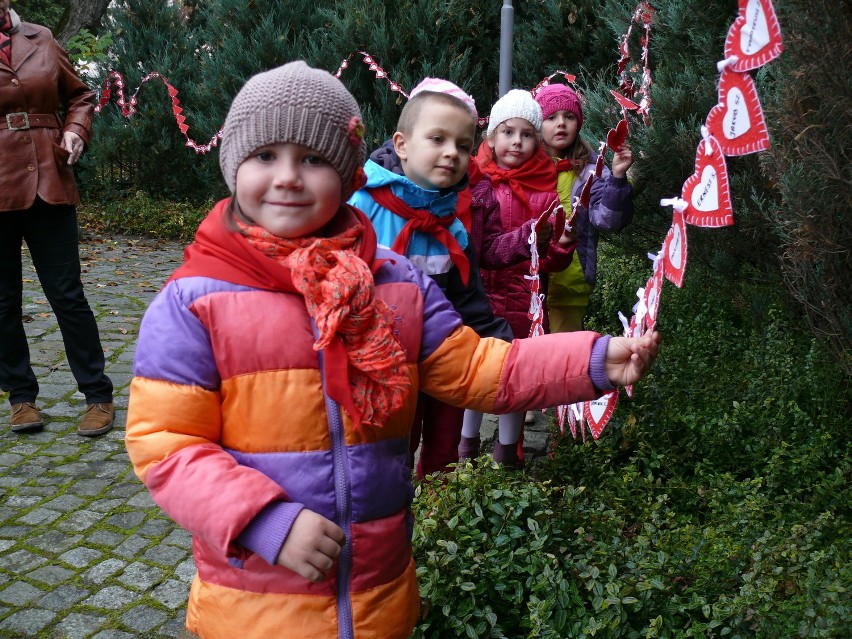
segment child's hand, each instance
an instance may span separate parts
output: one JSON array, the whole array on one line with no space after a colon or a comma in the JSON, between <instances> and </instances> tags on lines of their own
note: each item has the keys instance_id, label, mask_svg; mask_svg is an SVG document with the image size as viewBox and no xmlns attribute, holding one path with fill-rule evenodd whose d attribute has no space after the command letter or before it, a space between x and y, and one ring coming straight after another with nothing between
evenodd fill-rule
<instances>
[{"instance_id":1,"label":"child's hand","mask_svg":"<svg viewBox=\"0 0 852 639\"><path fill-rule=\"evenodd\" d=\"M566 248L574 244L576 244L578 236L577 231L575 227L566 226L562 234L559 238L557 242L561 247Z\"/></svg>"},{"instance_id":2,"label":"child's hand","mask_svg":"<svg viewBox=\"0 0 852 639\"><path fill-rule=\"evenodd\" d=\"M636 383L647 371L657 355L661 338L658 332L654 331L637 338L612 337L608 344L605 361L605 369L608 378L613 385L620 386Z\"/></svg>"},{"instance_id":3,"label":"child's hand","mask_svg":"<svg viewBox=\"0 0 852 639\"><path fill-rule=\"evenodd\" d=\"M331 521L320 515L307 509L303 509L296 518L277 559L277 563L314 582L324 581L327 572L331 569L345 542L345 536L343 530Z\"/></svg>"},{"instance_id":4,"label":"child's hand","mask_svg":"<svg viewBox=\"0 0 852 639\"><path fill-rule=\"evenodd\" d=\"M622 178L626 176L627 171L633 163L633 159L632 152L628 144L624 143L614 154L612 164L612 173L614 177Z\"/></svg>"}]
</instances>

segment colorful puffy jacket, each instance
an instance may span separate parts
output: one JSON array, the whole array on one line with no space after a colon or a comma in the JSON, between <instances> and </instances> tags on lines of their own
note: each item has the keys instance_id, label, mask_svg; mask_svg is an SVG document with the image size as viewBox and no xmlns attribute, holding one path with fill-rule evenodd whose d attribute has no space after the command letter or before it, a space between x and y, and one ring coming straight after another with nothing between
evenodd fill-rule
<instances>
[{"instance_id":1,"label":"colorful puffy jacket","mask_svg":"<svg viewBox=\"0 0 852 639\"><path fill-rule=\"evenodd\" d=\"M134 469L161 508L192 534L197 573L191 588L186 627L203 639L338 638L402 639L410 635L418 615L419 597L410 546L412 485L408 456L408 437L418 390L449 403L491 413L510 412L598 397L606 384L603 363L607 340L589 331L508 342L481 338L465 325L433 281L401 256L376 247L369 224L361 212L346 206L336 218L337 225L365 224L363 256L374 272L375 294L394 310L396 334L409 362L412 385L404 407L380 428L356 426L327 393L323 352L314 351L315 332L301 296L285 291L257 265L268 259L225 225L224 200L205 219L187 253L188 259L152 302L140 327L128 412L126 444ZM343 528L347 540L331 578L316 584L274 563L292 523L302 508L312 509ZM245 243L238 259L225 247Z\"/></svg>"}]
</instances>

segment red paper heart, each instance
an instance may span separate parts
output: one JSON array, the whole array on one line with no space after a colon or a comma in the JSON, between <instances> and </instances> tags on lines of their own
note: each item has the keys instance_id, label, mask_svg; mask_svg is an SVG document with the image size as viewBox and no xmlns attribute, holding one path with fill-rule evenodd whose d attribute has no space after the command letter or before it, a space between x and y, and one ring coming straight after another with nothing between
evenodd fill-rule
<instances>
[{"instance_id":1,"label":"red paper heart","mask_svg":"<svg viewBox=\"0 0 852 639\"><path fill-rule=\"evenodd\" d=\"M754 83L750 75L734 71L727 67L721 73L719 89L719 103L708 112L706 125L710 132L718 141L724 154L728 156L737 156L766 150L771 146L761 106Z\"/></svg>"},{"instance_id":2,"label":"red paper heart","mask_svg":"<svg viewBox=\"0 0 852 639\"><path fill-rule=\"evenodd\" d=\"M626 140L628 133L628 123L626 119L621 119L614 129L609 130L606 142L607 146L615 153L617 153Z\"/></svg>"},{"instance_id":3,"label":"red paper heart","mask_svg":"<svg viewBox=\"0 0 852 639\"><path fill-rule=\"evenodd\" d=\"M620 106L625 109L632 110L637 110L640 106L634 102L623 96L619 93L614 90L610 90L611 93Z\"/></svg>"},{"instance_id":4,"label":"red paper heart","mask_svg":"<svg viewBox=\"0 0 852 639\"><path fill-rule=\"evenodd\" d=\"M675 208L672 224L666 236L663 246L663 257L664 271L666 278L678 287L682 288L687 262L687 238L686 227L683 214Z\"/></svg>"},{"instance_id":5,"label":"red paper heart","mask_svg":"<svg viewBox=\"0 0 852 639\"><path fill-rule=\"evenodd\" d=\"M729 29L724 48L726 58L737 56L738 60L733 66L733 70L743 72L760 67L779 56L784 48L779 24L771 0L739 0L739 14Z\"/></svg>"},{"instance_id":6,"label":"red paper heart","mask_svg":"<svg viewBox=\"0 0 852 639\"><path fill-rule=\"evenodd\" d=\"M714 228L732 225L734 221L725 158L719 142L712 136L700 142L696 153L695 172L685 182L682 189L682 198L688 203L683 215L685 222L696 226ZM705 151L706 142L710 143L712 151L709 156Z\"/></svg>"},{"instance_id":7,"label":"red paper heart","mask_svg":"<svg viewBox=\"0 0 852 639\"><path fill-rule=\"evenodd\" d=\"M597 440L606 425L610 419L618 403L618 391L616 389L595 400L588 401L584 403L584 415L594 439Z\"/></svg>"},{"instance_id":8,"label":"red paper heart","mask_svg":"<svg viewBox=\"0 0 852 639\"><path fill-rule=\"evenodd\" d=\"M644 289L643 301L646 309L645 320L644 322L646 330L655 331L657 321L663 282L663 273L664 269L662 260L658 260L654 273L648 280Z\"/></svg>"}]
</instances>

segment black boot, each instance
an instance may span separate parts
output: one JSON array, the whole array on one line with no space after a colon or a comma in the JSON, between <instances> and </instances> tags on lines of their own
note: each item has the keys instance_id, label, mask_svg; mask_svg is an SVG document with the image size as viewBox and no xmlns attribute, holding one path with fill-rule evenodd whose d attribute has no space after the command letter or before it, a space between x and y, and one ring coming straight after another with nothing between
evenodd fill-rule
<instances>
[{"instance_id":1,"label":"black boot","mask_svg":"<svg viewBox=\"0 0 852 639\"><path fill-rule=\"evenodd\" d=\"M470 438L463 436L461 436L458 448L458 453L459 461L470 459L474 459L478 457L480 453L480 437L478 436Z\"/></svg>"}]
</instances>

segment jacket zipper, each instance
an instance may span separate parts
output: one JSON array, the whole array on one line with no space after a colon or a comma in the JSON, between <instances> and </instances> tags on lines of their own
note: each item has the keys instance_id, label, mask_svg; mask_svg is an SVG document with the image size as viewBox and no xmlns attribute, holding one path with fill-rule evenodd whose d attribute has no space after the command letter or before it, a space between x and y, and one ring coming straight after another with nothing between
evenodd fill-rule
<instances>
[{"instance_id":1,"label":"jacket zipper","mask_svg":"<svg viewBox=\"0 0 852 639\"><path fill-rule=\"evenodd\" d=\"M324 399L326 404L333 457L333 472L337 510L339 514L337 523L344 531L346 539L338 559L337 580L337 593L336 591L339 639L354 639L350 593L350 585L352 554L350 529L351 525L351 509L349 468L346 457L344 429L339 404L331 398L325 390L324 354L321 350L318 354L324 389ZM319 338L316 325L312 322L315 338Z\"/></svg>"}]
</instances>

